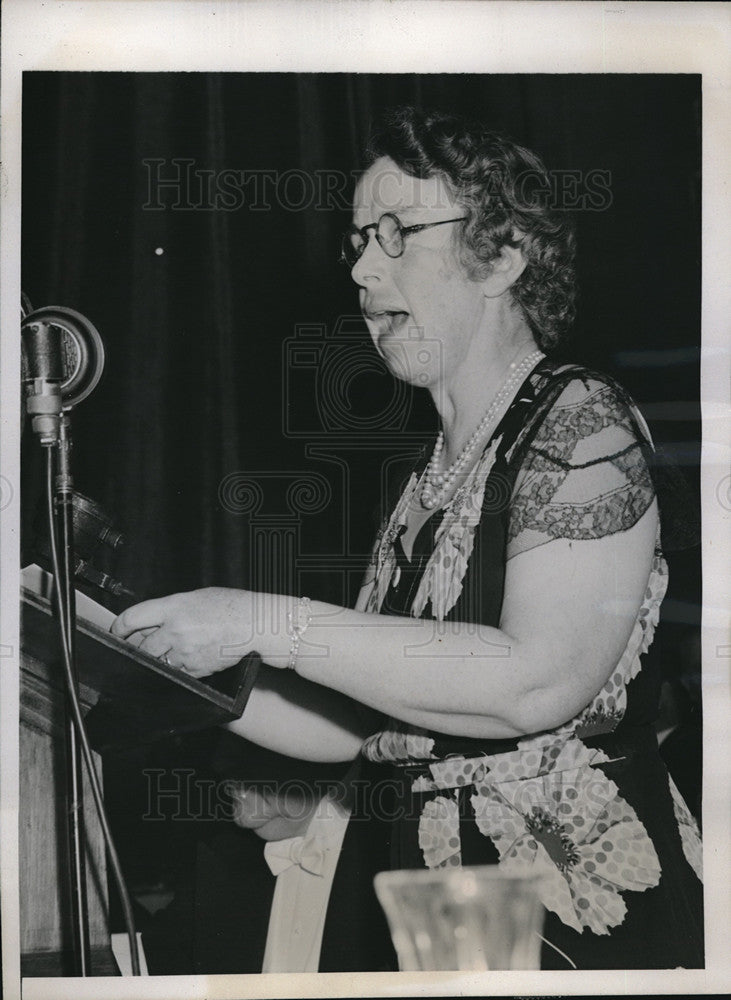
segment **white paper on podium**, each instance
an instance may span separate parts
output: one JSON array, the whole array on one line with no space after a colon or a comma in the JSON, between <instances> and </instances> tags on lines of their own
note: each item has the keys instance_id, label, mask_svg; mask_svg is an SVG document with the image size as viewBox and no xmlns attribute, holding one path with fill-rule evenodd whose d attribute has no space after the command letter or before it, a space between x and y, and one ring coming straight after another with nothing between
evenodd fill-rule
<instances>
[{"instance_id":1,"label":"white paper on podium","mask_svg":"<svg viewBox=\"0 0 731 1000\"><path fill-rule=\"evenodd\" d=\"M76 590L76 611L78 617L108 631L116 615L80 591ZM52 575L44 570L36 564L32 564L20 570L21 585L40 597L51 600L54 590L54 584Z\"/></svg>"}]
</instances>

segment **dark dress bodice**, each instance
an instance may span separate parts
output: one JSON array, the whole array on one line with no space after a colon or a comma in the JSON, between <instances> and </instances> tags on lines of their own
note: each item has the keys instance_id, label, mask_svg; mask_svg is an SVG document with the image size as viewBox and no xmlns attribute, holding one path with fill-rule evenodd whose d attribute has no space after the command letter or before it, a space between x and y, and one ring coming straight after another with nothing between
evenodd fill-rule
<instances>
[{"instance_id":1,"label":"dark dress bodice","mask_svg":"<svg viewBox=\"0 0 731 1000\"><path fill-rule=\"evenodd\" d=\"M688 859L689 829L684 829L677 800L672 796L651 723L656 719L660 680L658 663L636 656L631 679L623 678L621 704L615 701L611 678L601 700L574 730L556 737L561 754L580 750L591 763L583 771L602 782L608 811L624 808L628 822L657 864L657 874L642 885L628 876L626 883L617 878L626 915L606 932L570 926L554 912L547 912L542 968L568 968L567 955L578 968L695 967L703 962L701 885ZM434 762L444 762L507 759L513 763L527 753L525 741L475 739L422 730L385 720L386 737L391 723L433 741L427 758L395 752L391 761L381 751L399 744L371 742L370 760L363 763L363 781L372 791L360 800L370 822L352 823L345 841L326 929L321 969L356 968L362 960L355 945L345 943L334 900L343 901L343 884L351 896L364 893L372 900L371 880L375 869L424 868L423 814L428 803L446 798L457 803L459 853L441 864L483 865L508 860L501 838L486 834L475 819L475 783L444 780ZM575 369L562 373L545 360L527 379L492 437L501 439L486 482L485 497L461 593L445 619L499 627L503 599L512 496L516 480L547 414L570 379L596 377ZM436 512L415 536L410 560L405 557L398 532L394 532L393 552L395 567L379 613L407 617L434 548L444 512ZM396 968L380 911L371 909L367 948L369 968ZM597 897L594 861L583 870L576 869L570 890L578 911ZM582 840L576 832L578 854L591 858L602 846ZM639 425L633 424L641 448L649 455L649 446ZM536 745L549 747L552 734L537 734ZM605 380L629 408L631 403L620 388ZM338 942L339 955L328 944L330 932ZM608 887L613 890L612 876L604 872ZM431 617L428 603L421 616Z\"/></svg>"}]
</instances>

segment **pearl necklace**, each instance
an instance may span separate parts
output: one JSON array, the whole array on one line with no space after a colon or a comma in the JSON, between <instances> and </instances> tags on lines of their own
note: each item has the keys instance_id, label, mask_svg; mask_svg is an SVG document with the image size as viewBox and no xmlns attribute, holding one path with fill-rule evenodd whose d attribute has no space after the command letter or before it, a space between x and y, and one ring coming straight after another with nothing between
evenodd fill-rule
<instances>
[{"instance_id":1,"label":"pearl necklace","mask_svg":"<svg viewBox=\"0 0 731 1000\"><path fill-rule=\"evenodd\" d=\"M438 471L439 461L444 445L444 435L441 429L438 433L433 452L425 471L420 496L421 506L430 511L440 505L443 497L449 490L463 470L472 456L479 441L483 439L486 432L504 402L517 384L521 381L543 356L543 352L537 349L526 356L520 364L513 362L509 366L507 378L493 399L488 409L463 449L447 470L443 472Z\"/></svg>"}]
</instances>

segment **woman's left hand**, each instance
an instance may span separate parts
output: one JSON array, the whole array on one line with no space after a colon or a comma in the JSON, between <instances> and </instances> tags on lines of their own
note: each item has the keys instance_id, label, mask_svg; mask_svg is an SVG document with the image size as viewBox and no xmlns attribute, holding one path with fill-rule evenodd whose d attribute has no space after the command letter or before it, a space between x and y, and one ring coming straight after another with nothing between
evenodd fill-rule
<instances>
[{"instance_id":1,"label":"woman's left hand","mask_svg":"<svg viewBox=\"0 0 731 1000\"><path fill-rule=\"evenodd\" d=\"M198 678L229 668L256 647L256 639L265 640L266 636L257 636L255 626L255 601L267 596L241 590L212 587L146 601L127 609L112 624L110 632L131 642L150 655Z\"/></svg>"}]
</instances>

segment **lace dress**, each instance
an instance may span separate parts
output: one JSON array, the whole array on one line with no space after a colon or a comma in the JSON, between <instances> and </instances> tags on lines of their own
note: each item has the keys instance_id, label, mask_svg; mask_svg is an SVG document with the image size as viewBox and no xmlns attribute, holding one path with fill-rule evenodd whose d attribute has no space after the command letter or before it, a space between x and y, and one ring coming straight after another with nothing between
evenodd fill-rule
<instances>
[{"instance_id":1,"label":"lace dress","mask_svg":"<svg viewBox=\"0 0 731 1000\"><path fill-rule=\"evenodd\" d=\"M380 835L381 867L412 868L494 863L508 871L541 873L547 916L542 968L632 968L697 967L703 965L701 845L697 826L660 760L653 728L660 685L658 670L640 659L652 640L668 580L658 537L645 595L625 650L603 688L575 717L553 730L517 739L479 740L430 732L390 719L362 747L372 784L391 790L390 823L376 822L368 838L371 849ZM655 501L646 428L630 398L607 377L544 361L529 375L468 479L445 510L436 513L417 535L410 562L399 544L408 503L418 484L419 471L413 473L375 543L370 586L359 605L367 611L453 621L499 625L506 562L520 553L555 539L595 539L631 528Z\"/></svg>"}]
</instances>

